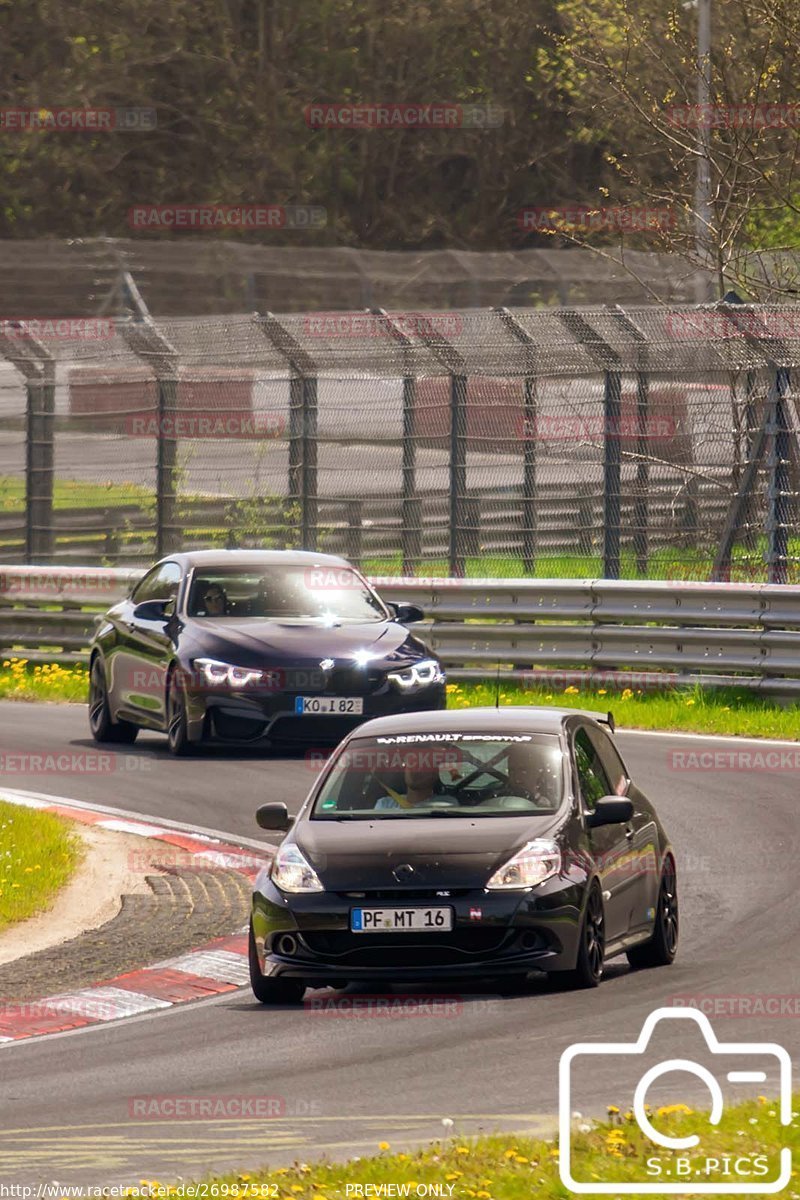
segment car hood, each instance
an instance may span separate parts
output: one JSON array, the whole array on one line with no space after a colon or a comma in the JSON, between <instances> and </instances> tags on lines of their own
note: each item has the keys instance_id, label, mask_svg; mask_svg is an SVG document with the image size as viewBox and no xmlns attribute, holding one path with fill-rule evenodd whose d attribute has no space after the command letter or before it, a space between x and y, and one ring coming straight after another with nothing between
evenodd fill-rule
<instances>
[{"instance_id":1,"label":"car hood","mask_svg":"<svg viewBox=\"0 0 800 1200\"><path fill-rule=\"evenodd\" d=\"M295 664L317 666L321 657L347 661L356 651L365 650L375 654L377 659L385 659L406 643L416 644L405 627L395 622L362 622L331 627L312 622L267 620L247 618L217 621L195 617L187 624L185 635L193 653L209 655L244 666L261 666L289 659Z\"/></svg>"},{"instance_id":2,"label":"car hood","mask_svg":"<svg viewBox=\"0 0 800 1200\"><path fill-rule=\"evenodd\" d=\"M441 817L382 819L371 821L306 821L295 831L293 839L319 875L327 890L342 891L384 889L474 888L483 886L491 874L526 843L534 838L552 835L561 822L559 815L537 817L501 817L497 818ZM393 873L400 866L413 868L412 872L400 872L400 880Z\"/></svg>"}]
</instances>

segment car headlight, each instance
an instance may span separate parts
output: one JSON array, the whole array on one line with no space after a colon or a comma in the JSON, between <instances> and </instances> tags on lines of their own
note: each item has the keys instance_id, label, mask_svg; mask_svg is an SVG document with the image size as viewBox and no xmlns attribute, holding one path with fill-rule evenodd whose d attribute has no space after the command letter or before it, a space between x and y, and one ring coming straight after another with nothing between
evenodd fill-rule
<instances>
[{"instance_id":1,"label":"car headlight","mask_svg":"<svg viewBox=\"0 0 800 1200\"><path fill-rule=\"evenodd\" d=\"M399 690L406 693L413 692L436 683L443 682L446 677L438 661L433 659L423 659L399 671L393 671L388 674L388 680Z\"/></svg>"},{"instance_id":2,"label":"car headlight","mask_svg":"<svg viewBox=\"0 0 800 1200\"><path fill-rule=\"evenodd\" d=\"M270 678L269 674L260 670L242 667L209 658L199 658L194 660L194 665L203 681L212 686L228 686L234 688L253 686L259 683L266 683Z\"/></svg>"},{"instance_id":3,"label":"car headlight","mask_svg":"<svg viewBox=\"0 0 800 1200\"><path fill-rule=\"evenodd\" d=\"M317 874L294 843L280 846L276 853L270 873L271 880L281 891L292 893L310 893L324 891L324 887Z\"/></svg>"},{"instance_id":4,"label":"car headlight","mask_svg":"<svg viewBox=\"0 0 800 1200\"><path fill-rule=\"evenodd\" d=\"M493 874L486 885L488 890L504 890L529 888L540 884L561 871L561 851L554 841L546 839L538 839L528 843Z\"/></svg>"}]
</instances>

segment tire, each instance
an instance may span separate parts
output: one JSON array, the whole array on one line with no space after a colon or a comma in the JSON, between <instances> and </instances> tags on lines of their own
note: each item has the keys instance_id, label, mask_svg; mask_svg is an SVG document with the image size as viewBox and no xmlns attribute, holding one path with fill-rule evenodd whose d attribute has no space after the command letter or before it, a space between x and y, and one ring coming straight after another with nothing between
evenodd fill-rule
<instances>
[{"instance_id":1,"label":"tire","mask_svg":"<svg viewBox=\"0 0 800 1200\"><path fill-rule=\"evenodd\" d=\"M196 748L194 744L190 742L188 734L188 719L185 690L180 680L179 671L174 671L169 677L166 702L168 743L170 752L177 757L185 757L191 754Z\"/></svg>"},{"instance_id":2,"label":"tire","mask_svg":"<svg viewBox=\"0 0 800 1200\"><path fill-rule=\"evenodd\" d=\"M654 928L653 933L648 941L632 948L626 954L630 966L635 969L643 969L670 965L676 956L679 936L679 912L676 870L674 860L668 857L662 870Z\"/></svg>"},{"instance_id":3,"label":"tire","mask_svg":"<svg viewBox=\"0 0 800 1200\"><path fill-rule=\"evenodd\" d=\"M99 743L110 743L133 744L139 731L138 726L126 721L112 721L104 666L98 654L93 660L90 673L89 696L89 718L90 730L95 741Z\"/></svg>"},{"instance_id":4,"label":"tire","mask_svg":"<svg viewBox=\"0 0 800 1200\"><path fill-rule=\"evenodd\" d=\"M276 977L265 977L261 972L256 949L253 927L251 922L249 930L248 949L249 970L251 987L255 998L264 1005L295 1005L301 1002L306 989L302 980Z\"/></svg>"},{"instance_id":5,"label":"tire","mask_svg":"<svg viewBox=\"0 0 800 1200\"><path fill-rule=\"evenodd\" d=\"M576 965L573 970L552 972L550 977L555 983L570 989L585 989L597 987L602 979L604 965L605 943L605 928L602 896L599 887L595 882L590 890L581 927L579 947Z\"/></svg>"}]
</instances>

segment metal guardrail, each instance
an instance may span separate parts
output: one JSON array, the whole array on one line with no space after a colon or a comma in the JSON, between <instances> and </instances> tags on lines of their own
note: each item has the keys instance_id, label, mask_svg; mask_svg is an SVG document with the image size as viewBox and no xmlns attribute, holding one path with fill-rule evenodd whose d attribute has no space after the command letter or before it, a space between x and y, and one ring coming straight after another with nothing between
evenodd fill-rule
<instances>
[{"instance_id":1,"label":"metal guardrail","mask_svg":"<svg viewBox=\"0 0 800 1200\"><path fill-rule=\"evenodd\" d=\"M514 680L526 686L576 684L644 689L695 683L709 686L732 684L772 694L800 694L800 587L781 585L555 579L428 579L385 577L371 579L385 599L412 602L423 608L428 619L416 627L443 660L453 681L493 678L499 665L503 681ZM98 614L126 595L143 571L126 569L0 566L0 655L37 661L86 662L88 644Z\"/></svg>"}]
</instances>

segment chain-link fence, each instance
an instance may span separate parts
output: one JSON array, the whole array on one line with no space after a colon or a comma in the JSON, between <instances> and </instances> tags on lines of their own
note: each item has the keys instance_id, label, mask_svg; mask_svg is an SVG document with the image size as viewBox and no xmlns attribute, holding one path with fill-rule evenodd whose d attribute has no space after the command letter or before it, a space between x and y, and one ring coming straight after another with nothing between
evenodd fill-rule
<instances>
[{"instance_id":1,"label":"chain-link fence","mask_svg":"<svg viewBox=\"0 0 800 1200\"><path fill-rule=\"evenodd\" d=\"M299 546L344 554L374 574L514 575L774 580L800 579L800 550L795 533L800 467L793 373L800 364L800 309L734 306L710 308L583 308L255 314L182 318L5 322L0 333L0 561L118 565L142 563L175 549L214 546Z\"/></svg>"},{"instance_id":2,"label":"chain-link fence","mask_svg":"<svg viewBox=\"0 0 800 1200\"><path fill-rule=\"evenodd\" d=\"M0 240L0 275L3 281L2 310L9 316L123 315L127 307L125 274L132 276L150 312L157 316L234 314L252 310L292 312L367 308L377 304L393 309L595 304L694 303L700 276L678 255L604 247L602 254L587 248L478 252L456 250L388 252L335 247L273 246L203 235L169 239Z\"/></svg>"}]
</instances>

